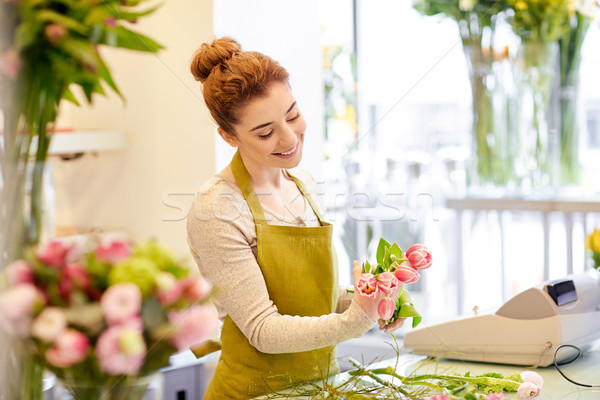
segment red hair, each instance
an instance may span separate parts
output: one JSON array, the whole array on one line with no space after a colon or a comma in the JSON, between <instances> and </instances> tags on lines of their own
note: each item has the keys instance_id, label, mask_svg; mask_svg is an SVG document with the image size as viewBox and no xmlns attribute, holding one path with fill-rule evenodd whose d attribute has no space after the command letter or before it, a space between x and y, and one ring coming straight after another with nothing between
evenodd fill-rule
<instances>
[{"instance_id":1,"label":"red hair","mask_svg":"<svg viewBox=\"0 0 600 400\"><path fill-rule=\"evenodd\" d=\"M289 83L289 74L278 62L259 52L242 51L240 44L232 38L224 37L215 40L210 43L203 43L195 53L191 65L191 71L195 78L203 84L203 96L206 104L213 118L219 127L229 133L235 135L234 125L239 122L239 112L254 99L265 96L273 83Z\"/></svg>"}]
</instances>

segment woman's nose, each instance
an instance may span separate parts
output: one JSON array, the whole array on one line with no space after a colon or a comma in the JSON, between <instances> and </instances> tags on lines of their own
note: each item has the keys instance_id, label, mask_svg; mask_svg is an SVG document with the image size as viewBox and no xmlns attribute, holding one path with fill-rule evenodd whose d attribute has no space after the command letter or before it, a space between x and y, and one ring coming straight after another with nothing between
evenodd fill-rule
<instances>
[{"instance_id":1,"label":"woman's nose","mask_svg":"<svg viewBox=\"0 0 600 400\"><path fill-rule=\"evenodd\" d=\"M282 130L281 133L280 140L280 144L283 146L292 146L296 143L297 139L297 135L295 131L293 130L292 126L286 124Z\"/></svg>"}]
</instances>

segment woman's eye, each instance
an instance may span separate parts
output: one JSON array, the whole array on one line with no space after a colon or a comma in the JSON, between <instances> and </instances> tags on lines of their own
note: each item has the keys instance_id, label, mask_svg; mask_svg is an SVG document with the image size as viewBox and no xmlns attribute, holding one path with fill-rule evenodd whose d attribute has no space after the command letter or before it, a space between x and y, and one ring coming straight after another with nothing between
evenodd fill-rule
<instances>
[{"instance_id":1,"label":"woman's eye","mask_svg":"<svg viewBox=\"0 0 600 400\"><path fill-rule=\"evenodd\" d=\"M288 122L292 122L298 119L301 115L300 113L297 113L295 116L288 120Z\"/></svg>"},{"instance_id":2,"label":"woman's eye","mask_svg":"<svg viewBox=\"0 0 600 400\"><path fill-rule=\"evenodd\" d=\"M268 134L264 135L258 135L259 139L263 139L263 140L268 138L273 134L274 130L271 130Z\"/></svg>"}]
</instances>

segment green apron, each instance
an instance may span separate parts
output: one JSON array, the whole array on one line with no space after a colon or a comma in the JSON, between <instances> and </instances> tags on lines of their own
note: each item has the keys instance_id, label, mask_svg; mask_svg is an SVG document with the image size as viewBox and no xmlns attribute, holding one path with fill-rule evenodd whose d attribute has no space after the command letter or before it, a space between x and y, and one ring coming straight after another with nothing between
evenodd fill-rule
<instances>
[{"instance_id":1,"label":"green apron","mask_svg":"<svg viewBox=\"0 0 600 400\"><path fill-rule=\"evenodd\" d=\"M304 316L321 316L335 311L338 293L338 279L335 255L332 244L332 226L323 220L301 181L292 177L298 188L306 198L321 223L319 227L305 227L268 225L262 208L240 155L236 153L231 163L232 171L253 215L256 227L258 253L257 260L263 274L270 297L277 307L280 314ZM295 382L320 379L339 372L334 346L303 352L279 354L267 354L259 351L251 345L229 316L224 319L221 335L222 351L213 377L203 398L211 400L232 399L245 399L265 394L289 386Z\"/></svg>"}]
</instances>

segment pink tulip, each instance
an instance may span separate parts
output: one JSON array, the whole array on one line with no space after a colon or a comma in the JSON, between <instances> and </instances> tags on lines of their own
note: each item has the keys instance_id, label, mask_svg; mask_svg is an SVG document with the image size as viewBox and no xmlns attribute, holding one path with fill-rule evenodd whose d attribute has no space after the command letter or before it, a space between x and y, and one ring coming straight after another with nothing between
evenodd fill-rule
<instances>
[{"instance_id":1,"label":"pink tulip","mask_svg":"<svg viewBox=\"0 0 600 400\"><path fill-rule=\"evenodd\" d=\"M37 258L42 262L52 267L61 267L66 263L68 254L73 246L68 246L61 241L57 240L53 240L38 248L36 254Z\"/></svg>"},{"instance_id":2,"label":"pink tulip","mask_svg":"<svg viewBox=\"0 0 600 400\"><path fill-rule=\"evenodd\" d=\"M202 299L208 295L211 290L211 286L209 282L200 276L191 276L193 277L188 277L182 280L182 284L184 295L189 302L195 302Z\"/></svg>"},{"instance_id":3,"label":"pink tulip","mask_svg":"<svg viewBox=\"0 0 600 400\"><path fill-rule=\"evenodd\" d=\"M34 273L32 267L26 261L22 260L16 260L10 264L5 268L4 272L10 285L16 285L22 283L34 283Z\"/></svg>"},{"instance_id":4,"label":"pink tulip","mask_svg":"<svg viewBox=\"0 0 600 400\"><path fill-rule=\"evenodd\" d=\"M83 361L87 356L90 346L88 338L82 333L74 329L66 329L58 335L54 344L51 348L46 351L46 358L49 363L57 367L62 368L70 367Z\"/></svg>"},{"instance_id":5,"label":"pink tulip","mask_svg":"<svg viewBox=\"0 0 600 400\"><path fill-rule=\"evenodd\" d=\"M390 319L393 315L395 310L395 300L388 296L385 296L380 302L378 306L378 313L380 318L386 321Z\"/></svg>"},{"instance_id":6,"label":"pink tulip","mask_svg":"<svg viewBox=\"0 0 600 400\"><path fill-rule=\"evenodd\" d=\"M394 273L395 277L400 281L408 284L417 282L420 278L420 275L417 269L413 268L408 262L404 262L398 266Z\"/></svg>"},{"instance_id":7,"label":"pink tulip","mask_svg":"<svg viewBox=\"0 0 600 400\"><path fill-rule=\"evenodd\" d=\"M121 323L139 314L142 302L142 295L138 286L132 283L118 283L109 287L102 296L100 300L100 304L105 318L109 325L117 323Z\"/></svg>"},{"instance_id":8,"label":"pink tulip","mask_svg":"<svg viewBox=\"0 0 600 400\"><path fill-rule=\"evenodd\" d=\"M8 288L0 293L0 328L9 334L21 337L28 337L35 305L43 300L36 287L30 284L23 283Z\"/></svg>"},{"instance_id":9,"label":"pink tulip","mask_svg":"<svg viewBox=\"0 0 600 400\"><path fill-rule=\"evenodd\" d=\"M67 328L67 318L63 309L55 307L48 307L43 310L32 323L31 330L31 335L48 343L54 342L59 335Z\"/></svg>"},{"instance_id":10,"label":"pink tulip","mask_svg":"<svg viewBox=\"0 0 600 400\"><path fill-rule=\"evenodd\" d=\"M430 267L432 263L432 256L430 251L424 246L420 244L416 244L408 248L408 249L404 255L409 261L412 266L417 269L425 269Z\"/></svg>"},{"instance_id":11,"label":"pink tulip","mask_svg":"<svg viewBox=\"0 0 600 400\"><path fill-rule=\"evenodd\" d=\"M188 349L192 346L203 342L213 337L217 334L219 325L216 311L213 306L205 305L198 305L186 310L171 310L168 314L168 320L174 326L175 334L172 340L179 352Z\"/></svg>"},{"instance_id":12,"label":"pink tulip","mask_svg":"<svg viewBox=\"0 0 600 400\"><path fill-rule=\"evenodd\" d=\"M503 393L494 393L488 395L485 400L499 400L503 398L509 398L509 396L507 394Z\"/></svg>"},{"instance_id":13,"label":"pink tulip","mask_svg":"<svg viewBox=\"0 0 600 400\"><path fill-rule=\"evenodd\" d=\"M141 329L132 325L126 323L122 325L117 325L110 327L100 335L97 342L95 351L98 358L101 370L112 375L136 375L139 371L145 359L146 348Z\"/></svg>"},{"instance_id":14,"label":"pink tulip","mask_svg":"<svg viewBox=\"0 0 600 400\"><path fill-rule=\"evenodd\" d=\"M431 396L425 399L426 400L450 400L450 398L445 395L441 394L437 395Z\"/></svg>"},{"instance_id":15,"label":"pink tulip","mask_svg":"<svg viewBox=\"0 0 600 400\"><path fill-rule=\"evenodd\" d=\"M379 289L384 293L393 296L397 295L401 287L400 283L393 273L386 271L379 275L377 280Z\"/></svg>"},{"instance_id":16,"label":"pink tulip","mask_svg":"<svg viewBox=\"0 0 600 400\"><path fill-rule=\"evenodd\" d=\"M373 299L377 297L379 291L378 286L377 280L373 274L367 273L363 273L360 278L356 286L357 291L362 295L366 296Z\"/></svg>"},{"instance_id":17,"label":"pink tulip","mask_svg":"<svg viewBox=\"0 0 600 400\"><path fill-rule=\"evenodd\" d=\"M541 392L541 388L532 382L526 381L519 385L517 392L517 398L520 400L534 398L538 396Z\"/></svg>"},{"instance_id":18,"label":"pink tulip","mask_svg":"<svg viewBox=\"0 0 600 400\"><path fill-rule=\"evenodd\" d=\"M118 240L114 240L103 244L97 247L95 251L95 256L98 261L107 263L111 264L115 264L128 258L131 254L131 247L127 242Z\"/></svg>"}]
</instances>

